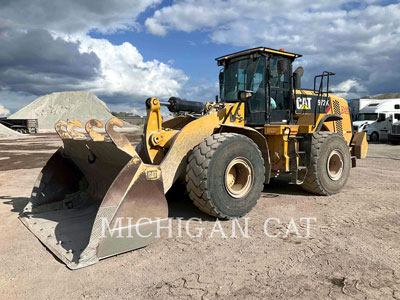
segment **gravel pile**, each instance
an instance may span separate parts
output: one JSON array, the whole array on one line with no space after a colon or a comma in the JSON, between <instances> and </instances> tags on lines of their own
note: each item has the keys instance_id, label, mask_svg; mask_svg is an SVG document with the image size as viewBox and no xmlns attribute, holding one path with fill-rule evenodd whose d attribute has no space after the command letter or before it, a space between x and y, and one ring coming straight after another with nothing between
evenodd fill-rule
<instances>
[{"instance_id":1,"label":"gravel pile","mask_svg":"<svg viewBox=\"0 0 400 300\"><path fill-rule=\"evenodd\" d=\"M9 117L11 119L38 119L39 130L43 130L54 129L55 123L61 119L64 120L71 120L75 119L80 121L84 124L91 119L97 119L104 122L113 117L107 105L95 95L93 93L84 91L75 91L71 92L60 92L42 96Z\"/></svg>"},{"instance_id":2,"label":"gravel pile","mask_svg":"<svg viewBox=\"0 0 400 300\"><path fill-rule=\"evenodd\" d=\"M0 139L18 138L23 137L23 134L17 132L1 124L0 125Z\"/></svg>"}]
</instances>

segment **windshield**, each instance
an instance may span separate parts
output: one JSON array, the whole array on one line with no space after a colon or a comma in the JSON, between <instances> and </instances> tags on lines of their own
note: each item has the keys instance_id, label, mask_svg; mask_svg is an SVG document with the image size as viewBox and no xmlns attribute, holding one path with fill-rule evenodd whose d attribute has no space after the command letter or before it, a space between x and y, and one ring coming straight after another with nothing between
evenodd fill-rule
<instances>
[{"instance_id":1,"label":"windshield","mask_svg":"<svg viewBox=\"0 0 400 300\"><path fill-rule=\"evenodd\" d=\"M263 81L264 75L264 58L259 58L253 59L248 56L246 57L242 57L231 61L225 66L222 78L220 94L222 101L237 101L238 95L238 91L243 90L250 90L256 93L259 88L264 89L264 85Z\"/></svg>"},{"instance_id":2,"label":"windshield","mask_svg":"<svg viewBox=\"0 0 400 300\"><path fill-rule=\"evenodd\" d=\"M378 114L376 113L360 113L358 117L358 121L376 121L378 118Z\"/></svg>"}]
</instances>

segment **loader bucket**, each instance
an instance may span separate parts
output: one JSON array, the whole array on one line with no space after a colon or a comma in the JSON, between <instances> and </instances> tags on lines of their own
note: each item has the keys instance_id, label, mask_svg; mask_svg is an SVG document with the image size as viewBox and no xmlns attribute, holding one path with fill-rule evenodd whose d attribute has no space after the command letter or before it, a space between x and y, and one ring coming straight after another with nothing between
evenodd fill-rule
<instances>
[{"instance_id":1,"label":"loader bucket","mask_svg":"<svg viewBox=\"0 0 400 300\"><path fill-rule=\"evenodd\" d=\"M99 120L91 120L85 125L87 135L75 130L75 127L82 127L79 121L59 121L56 125L56 129L64 144L49 160L40 173L33 189L31 199L21 214L20 219L33 234L52 252L72 270L96 263L99 259L146 246L159 234L159 225L166 221L169 214L164 192L160 166L144 164L125 136L113 130L114 125L122 127L122 122L115 118L107 122L105 136L93 130L93 127L104 127Z\"/></svg>"}]
</instances>

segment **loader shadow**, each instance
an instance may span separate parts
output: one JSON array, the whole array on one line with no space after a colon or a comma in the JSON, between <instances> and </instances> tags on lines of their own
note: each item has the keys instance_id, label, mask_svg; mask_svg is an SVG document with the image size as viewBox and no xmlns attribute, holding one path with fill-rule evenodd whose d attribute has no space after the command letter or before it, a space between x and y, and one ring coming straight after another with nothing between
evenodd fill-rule
<instances>
[{"instance_id":1,"label":"loader shadow","mask_svg":"<svg viewBox=\"0 0 400 300\"><path fill-rule=\"evenodd\" d=\"M199 218L203 220L212 221L216 219L216 218L202 212L193 204L186 191L185 185L180 183L176 183L171 188L166 195L166 198L168 203L169 217L172 218L182 218L183 220L187 220L191 218ZM301 187L293 184L289 184L290 180L290 175L283 175L278 178L274 179L267 185L265 185L262 193L262 197L267 198L275 198L281 195L292 195L307 196L311 194L301 189Z\"/></svg>"},{"instance_id":2,"label":"loader shadow","mask_svg":"<svg viewBox=\"0 0 400 300\"><path fill-rule=\"evenodd\" d=\"M204 213L197 208L193 203L187 194L185 185L179 183L175 183L167 193L166 196L168 207L169 214L168 215L169 218L173 218L175 219L180 218L184 220L187 220L191 218L199 218L205 221L212 221L216 219L216 218Z\"/></svg>"},{"instance_id":3,"label":"loader shadow","mask_svg":"<svg viewBox=\"0 0 400 300\"><path fill-rule=\"evenodd\" d=\"M291 174L286 174L288 175L282 175L278 178L275 178L271 179L269 184L265 185L262 194L263 197L265 194L288 195L295 195L304 196L313 195L305 191L299 186L295 184L290 184Z\"/></svg>"},{"instance_id":4,"label":"loader shadow","mask_svg":"<svg viewBox=\"0 0 400 300\"><path fill-rule=\"evenodd\" d=\"M14 212L21 213L23 209L27 204L29 202L30 198L24 197L16 197L4 196L0 196L0 200L3 200L3 204L10 205L12 205L12 207L11 211Z\"/></svg>"}]
</instances>

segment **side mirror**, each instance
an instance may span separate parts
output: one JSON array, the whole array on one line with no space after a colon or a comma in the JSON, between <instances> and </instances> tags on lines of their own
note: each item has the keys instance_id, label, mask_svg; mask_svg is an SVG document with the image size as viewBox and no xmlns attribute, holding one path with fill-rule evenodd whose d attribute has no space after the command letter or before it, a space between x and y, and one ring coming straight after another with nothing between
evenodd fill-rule
<instances>
[{"instance_id":1,"label":"side mirror","mask_svg":"<svg viewBox=\"0 0 400 300\"><path fill-rule=\"evenodd\" d=\"M219 84L221 87L223 83L224 73L224 69L221 69L219 75Z\"/></svg>"},{"instance_id":2,"label":"side mirror","mask_svg":"<svg viewBox=\"0 0 400 300\"><path fill-rule=\"evenodd\" d=\"M238 92L238 99L241 100L246 100L250 99L253 96L254 92L250 90L243 90Z\"/></svg>"}]
</instances>

